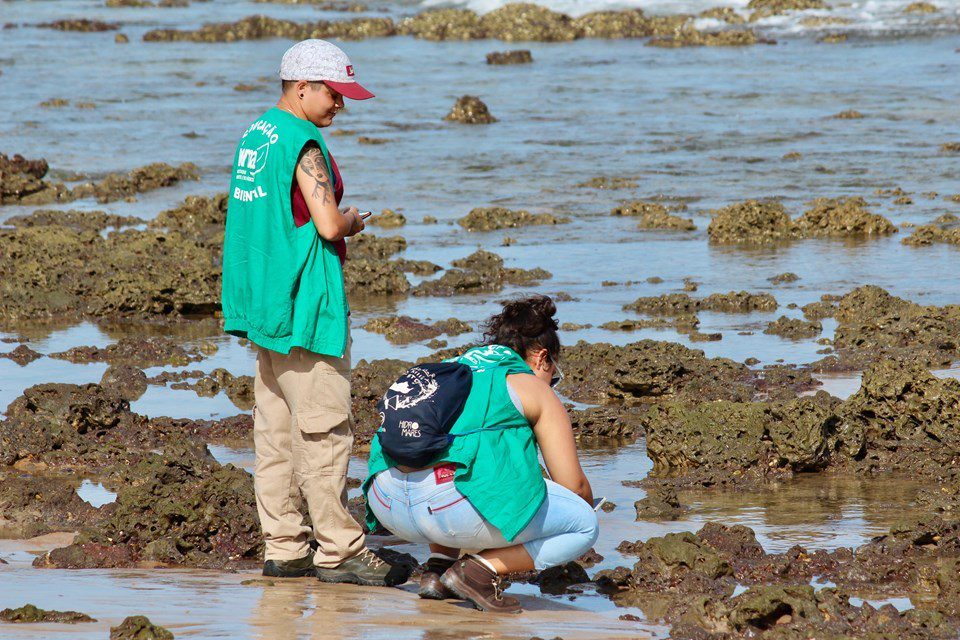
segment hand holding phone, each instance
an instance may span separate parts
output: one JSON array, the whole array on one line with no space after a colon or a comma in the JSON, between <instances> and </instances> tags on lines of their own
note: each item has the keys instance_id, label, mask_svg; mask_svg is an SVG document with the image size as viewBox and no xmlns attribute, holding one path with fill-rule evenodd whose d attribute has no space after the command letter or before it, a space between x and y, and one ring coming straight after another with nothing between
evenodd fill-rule
<instances>
[{"instance_id":1,"label":"hand holding phone","mask_svg":"<svg viewBox=\"0 0 960 640\"><path fill-rule=\"evenodd\" d=\"M372 211L359 211L358 214L361 220L365 220L368 218L372 215Z\"/></svg>"}]
</instances>

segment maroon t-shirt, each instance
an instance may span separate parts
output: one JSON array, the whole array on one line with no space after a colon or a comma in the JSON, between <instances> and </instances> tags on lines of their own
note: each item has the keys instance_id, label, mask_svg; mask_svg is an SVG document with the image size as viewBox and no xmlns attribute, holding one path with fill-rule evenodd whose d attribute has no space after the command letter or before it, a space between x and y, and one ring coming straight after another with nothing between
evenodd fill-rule
<instances>
[{"instance_id":1,"label":"maroon t-shirt","mask_svg":"<svg viewBox=\"0 0 960 640\"><path fill-rule=\"evenodd\" d=\"M291 194L291 203L295 226L300 227L311 221L311 217L303 194L294 178ZM333 174L335 200L338 206L342 199L344 192L341 176L337 165L332 155L329 156ZM346 241L342 239L333 243L342 265L346 260L347 254Z\"/></svg>"}]
</instances>

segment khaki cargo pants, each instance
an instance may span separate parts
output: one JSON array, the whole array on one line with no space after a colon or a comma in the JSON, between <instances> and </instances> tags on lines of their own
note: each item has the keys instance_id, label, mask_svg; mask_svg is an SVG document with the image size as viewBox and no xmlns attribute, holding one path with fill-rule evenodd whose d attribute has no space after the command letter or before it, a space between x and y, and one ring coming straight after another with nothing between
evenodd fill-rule
<instances>
[{"instance_id":1,"label":"khaki cargo pants","mask_svg":"<svg viewBox=\"0 0 960 640\"><path fill-rule=\"evenodd\" d=\"M302 495L313 524L313 534L320 545L313 562L318 566L329 568L359 553L364 547L364 532L347 510L346 477L353 441L350 394L350 346L342 358L320 355L296 347L287 355L258 347L255 381L254 437L255 451L254 482L258 511L266 545L265 560L296 560L309 554L310 527L303 526Z\"/></svg>"}]
</instances>

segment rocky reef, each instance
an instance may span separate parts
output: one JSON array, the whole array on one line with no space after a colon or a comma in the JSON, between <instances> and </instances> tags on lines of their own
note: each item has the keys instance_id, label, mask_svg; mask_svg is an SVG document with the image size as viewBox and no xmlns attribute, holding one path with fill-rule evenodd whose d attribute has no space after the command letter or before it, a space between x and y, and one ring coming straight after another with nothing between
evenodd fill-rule
<instances>
[{"instance_id":1,"label":"rocky reef","mask_svg":"<svg viewBox=\"0 0 960 640\"><path fill-rule=\"evenodd\" d=\"M816 237L845 237L860 238L887 235L898 232L897 227L881 215L868 212L866 203L862 198L821 198L811 202L812 207L794 221L782 205L773 201L750 200L725 207L713 212L713 217L708 228L708 235L711 242L720 243L741 243L756 244Z\"/></svg>"},{"instance_id":2,"label":"rocky reef","mask_svg":"<svg viewBox=\"0 0 960 640\"><path fill-rule=\"evenodd\" d=\"M765 553L750 528L709 523L695 534L687 532L652 538L644 542L623 542L618 549L638 558L634 566L602 571L595 576L596 584L619 605L640 607L650 620L671 623L671 637L702 640L763 637L835 639L861 637L944 639L955 636L958 626L954 590L959 578L952 572L958 551L950 533L959 525L934 518L895 525L888 536L881 536L861 548L810 552L798 545L781 554ZM889 604L876 608L866 603L856 606L850 600L862 588L874 593L934 593L938 597L902 613ZM809 584L814 578L821 583L832 582L837 586L817 588ZM747 588L734 596L737 584Z\"/></svg>"},{"instance_id":3,"label":"rocky reef","mask_svg":"<svg viewBox=\"0 0 960 640\"><path fill-rule=\"evenodd\" d=\"M519 2L507 4L482 15L465 8L445 8L429 9L397 21L383 17L363 17L338 21L297 22L260 15L247 17L232 23L210 23L194 30L156 29L148 31L143 38L148 42L190 41L197 42L228 42L276 37L297 40L312 38L328 38L357 39L403 35L435 41L457 41L495 39L507 42L535 41L540 42L567 42L583 38L621 39L654 37L660 46L716 46L745 45L767 42L748 29L702 32L691 26L696 16L689 14L665 15L647 15L640 9L589 12L576 18L535 4ZM720 15L729 24L743 23L737 14L729 11Z\"/></svg>"},{"instance_id":4,"label":"rocky reef","mask_svg":"<svg viewBox=\"0 0 960 640\"><path fill-rule=\"evenodd\" d=\"M671 214L664 204L653 202L635 201L612 209L612 214L616 216L631 216L639 218L638 229L656 229L688 231L697 229L692 220Z\"/></svg>"},{"instance_id":5,"label":"rocky reef","mask_svg":"<svg viewBox=\"0 0 960 640\"><path fill-rule=\"evenodd\" d=\"M137 194L176 184L184 180L195 180L199 178L198 167L188 162L175 167L163 163L156 163L125 172L107 174L98 181L82 183L72 188L62 183L52 183L44 180L50 166L44 159L28 160L18 154L10 157L0 153L0 204L42 205L58 202L67 202L92 196L102 203L131 198Z\"/></svg>"},{"instance_id":6,"label":"rocky reef","mask_svg":"<svg viewBox=\"0 0 960 640\"><path fill-rule=\"evenodd\" d=\"M46 622L71 624L87 622L95 622L97 620L85 614L74 611L62 611L41 609L31 604L27 604L21 607L0 610L0 621L11 623L42 623Z\"/></svg>"},{"instance_id":7,"label":"rocky reef","mask_svg":"<svg viewBox=\"0 0 960 640\"><path fill-rule=\"evenodd\" d=\"M450 112L445 116L444 120L466 124L490 124L498 121L490 112L488 107L480 98L470 95L464 95L457 99Z\"/></svg>"},{"instance_id":8,"label":"rocky reef","mask_svg":"<svg viewBox=\"0 0 960 640\"><path fill-rule=\"evenodd\" d=\"M533 58L530 50L523 49L521 50L514 50L499 52L491 52L486 55L486 63L492 65L503 65L528 64L533 62Z\"/></svg>"},{"instance_id":9,"label":"rocky reef","mask_svg":"<svg viewBox=\"0 0 960 640\"><path fill-rule=\"evenodd\" d=\"M412 290L415 296L449 296L474 293L488 293L501 291L506 285L533 285L551 277L551 273L539 268L529 269L505 268L501 257L481 249L467 257L453 261L453 268L445 271L440 278L423 281Z\"/></svg>"},{"instance_id":10,"label":"rocky reef","mask_svg":"<svg viewBox=\"0 0 960 640\"><path fill-rule=\"evenodd\" d=\"M479 207L473 209L464 217L458 220L459 225L470 231L487 231L537 225L552 225L568 223L568 218L547 213L533 214L524 210L512 210L501 207Z\"/></svg>"},{"instance_id":11,"label":"rocky reef","mask_svg":"<svg viewBox=\"0 0 960 640\"><path fill-rule=\"evenodd\" d=\"M453 318L428 324L416 320L407 316L389 316L370 319L364 327L368 331L383 334L391 344L407 344L413 342L425 341L443 334L454 336L473 330L468 324L458 319Z\"/></svg>"}]
</instances>

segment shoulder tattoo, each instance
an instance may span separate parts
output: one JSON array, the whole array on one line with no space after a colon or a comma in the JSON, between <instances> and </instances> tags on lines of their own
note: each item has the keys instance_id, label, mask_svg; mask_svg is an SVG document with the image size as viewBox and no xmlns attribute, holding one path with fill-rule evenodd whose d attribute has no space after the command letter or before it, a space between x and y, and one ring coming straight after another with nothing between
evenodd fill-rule
<instances>
[{"instance_id":1,"label":"shoulder tattoo","mask_svg":"<svg viewBox=\"0 0 960 640\"><path fill-rule=\"evenodd\" d=\"M308 177L313 181L310 197L325 204L330 200L333 195L325 159L321 150L316 147L311 147L305 152L301 158L299 166Z\"/></svg>"}]
</instances>

